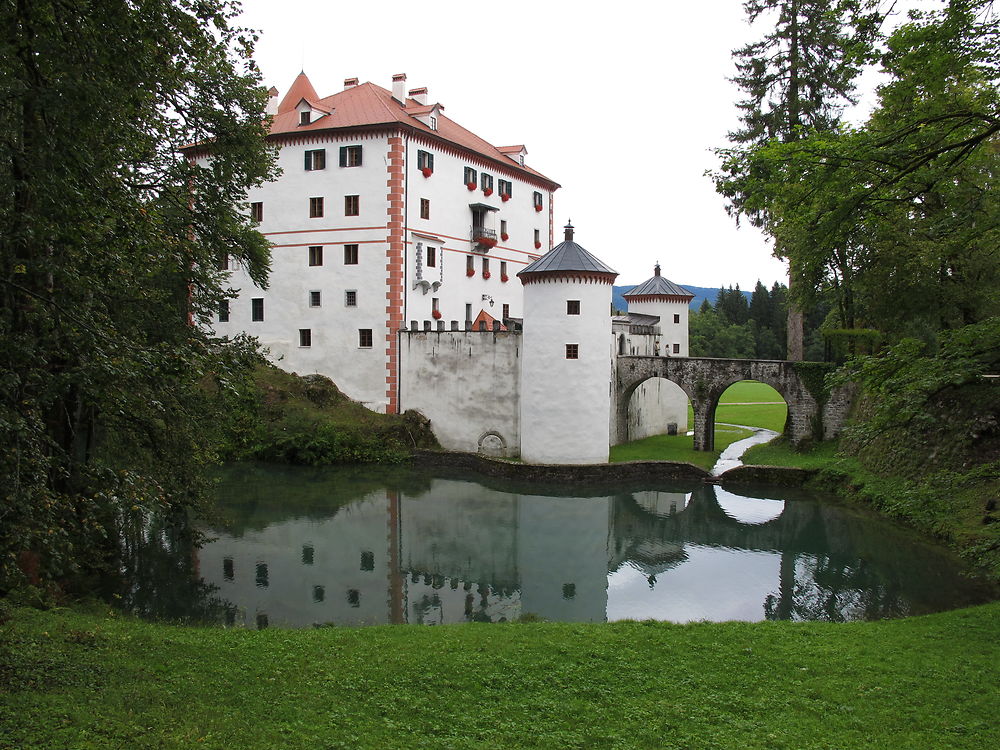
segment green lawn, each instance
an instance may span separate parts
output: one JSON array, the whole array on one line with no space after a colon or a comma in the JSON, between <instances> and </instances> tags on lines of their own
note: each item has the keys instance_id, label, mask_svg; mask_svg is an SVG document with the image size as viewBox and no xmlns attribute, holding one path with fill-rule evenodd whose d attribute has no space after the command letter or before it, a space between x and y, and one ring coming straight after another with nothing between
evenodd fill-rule
<instances>
[{"instance_id":1,"label":"green lawn","mask_svg":"<svg viewBox=\"0 0 1000 750\"><path fill-rule=\"evenodd\" d=\"M720 452L733 442L752 434L748 431L726 426L724 424L734 424L765 428L782 432L787 414L787 407L778 392L769 386L756 381L740 381L729 388L723 393L716 411L715 452L694 451L692 437L683 435L674 436L658 435L612 447L610 451L610 462L642 460L664 460L689 462L709 470L714 465ZM688 410L688 424L693 426L693 414L689 403Z\"/></svg>"},{"instance_id":2,"label":"green lawn","mask_svg":"<svg viewBox=\"0 0 1000 750\"><path fill-rule=\"evenodd\" d=\"M1000 655L1000 603L905 620L864 623L700 623L683 626L660 623L395 626L287 631L206 629L148 624L97 613L20 611L0 631L0 747L25 749L198 748L257 750L290 748L363 750L492 748L560 750L570 748L721 750L983 749L999 746L1000 724L996 720Z\"/></svg>"}]
</instances>

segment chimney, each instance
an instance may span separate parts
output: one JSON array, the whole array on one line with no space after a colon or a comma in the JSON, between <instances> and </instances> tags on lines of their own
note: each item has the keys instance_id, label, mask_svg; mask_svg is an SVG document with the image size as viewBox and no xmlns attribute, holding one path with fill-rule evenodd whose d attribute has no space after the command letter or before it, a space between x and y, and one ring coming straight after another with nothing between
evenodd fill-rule
<instances>
[{"instance_id":1,"label":"chimney","mask_svg":"<svg viewBox=\"0 0 1000 750\"><path fill-rule=\"evenodd\" d=\"M418 104L425 105L428 103L428 91L426 87L420 87L420 88L409 89L409 97L417 101Z\"/></svg>"},{"instance_id":2,"label":"chimney","mask_svg":"<svg viewBox=\"0 0 1000 750\"><path fill-rule=\"evenodd\" d=\"M359 79L355 77L353 78L348 78L344 79L344 90L355 87L359 84Z\"/></svg>"},{"instance_id":3,"label":"chimney","mask_svg":"<svg viewBox=\"0 0 1000 750\"><path fill-rule=\"evenodd\" d=\"M574 235L574 228L570 220L564 228L564 238L566 242L572 242Z\"/></svg>"},{"instance_id":4,"label":"chimney","mask_svg":"<svg viewBox=\"0 0 1000 750\"><path fill-rule=\"evenodd\" d=\"M406 74L395 74L392 78L392 98L399 102L401 104L405 105L405 90Z\"/></svg>"},{"instance_id":5,"label":"chimney","mask_svg":"<svg viewBox=\"0 0 1000 750\"><path fill-rule=\"evenodd\" d=\"M273 115L277 114L278 102L278 89L272 86L268 92L269 98L266 105L265 112L266 115Z\"/></svg>"},{"instance_id":6,"label":"chimney","mask_svg":"<svg viewBox=\"0 0 1000 750\"><path fill-rule=\"evenodd\" d=\"M661 270L660 265L657 260L657 262L654 268L654 275L658 278L661 274Z\"/></svg>"}]
</instances>

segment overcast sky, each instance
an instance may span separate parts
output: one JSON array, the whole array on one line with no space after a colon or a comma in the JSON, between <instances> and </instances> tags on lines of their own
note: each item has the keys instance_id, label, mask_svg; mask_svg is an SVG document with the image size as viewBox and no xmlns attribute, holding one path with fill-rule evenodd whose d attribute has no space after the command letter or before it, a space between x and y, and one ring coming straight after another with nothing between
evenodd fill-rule
<instances>
[{"instance_id":1,"label":"overcast sky","mask_svg":"<svg viewBox=\"0 0 1000 750\"><path fill-rule=\"evenodd\" d=\"M666 277L678 283L712 287L735 284L751 290L759 278L766 285L787 281L785 265L772 257L769 243L749 225L737 228L704 172L716 166L712 148L726 145L726 133L737 126L737 89L726 79L734 73L731 51L760 35L745 22L741 0L594 3L510 0L492 5L443 0L340 3L311 0L244 0L243 24L261 31L256 56L266 84L284 93L303 67L321 97L341 91L345 77L357 77L391 89L391 75L406 72L408 88L428 86L430 100L440 102L449 117L495 145L526 144L528 164L561 184L554 201L557 229L572 218L578 242L620 273L617 285L636 284L650 277L658 259Z\"/></svg>"}]
</instances>

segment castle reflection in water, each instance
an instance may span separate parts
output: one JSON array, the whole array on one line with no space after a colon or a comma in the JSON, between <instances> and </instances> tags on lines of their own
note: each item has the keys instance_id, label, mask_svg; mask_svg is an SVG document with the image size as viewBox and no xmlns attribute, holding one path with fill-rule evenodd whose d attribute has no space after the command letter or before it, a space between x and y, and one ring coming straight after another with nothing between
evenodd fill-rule
<instances>
[{"instance_id":1,"label":"castle reflection in water","mask_svg":"<svg viewBox=\"0 0 1000 750\"><path fill-rule=\"evenodd\" d=\"M226 623L248 627L414 623L500 622L535 617L556 621L595 622L625 618L685 621L704 619L868 619L948 608L938 593L915 578L941 578L939 554L920 547L900 561L887 526L820 502L741 497L706 484L681 491L642 490L587 497L553 496L491 488L468 479L427 478L417 489L373 489L328 509L284 507L279 494L251 500L256 514L209 531L213 540L197 551L199 574L225 604Z\"/></svg>"}]
</instances>

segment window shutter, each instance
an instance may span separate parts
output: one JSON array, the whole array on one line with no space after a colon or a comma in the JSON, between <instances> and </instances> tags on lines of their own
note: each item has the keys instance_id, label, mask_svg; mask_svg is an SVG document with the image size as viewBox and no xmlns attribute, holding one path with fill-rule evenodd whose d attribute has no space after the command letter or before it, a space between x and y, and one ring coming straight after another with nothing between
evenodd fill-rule
<instances>
[{"instance_id":1,"label":"window shutter","mask_svg":"<svg viewBox=\"0 0 1000 750\"><path fill-rule=\"evenodd\" d=\"M356 151L357 155L356 166L360 167L363 163L363 147L359 145L360 146L356 146Z\"/></svg>"},{"instance_id":2,"label":"window shutter","mask_svg":"<svg viewBox=\"0 0 1000 750\"><path fill-rule=\"evenodd\" d=\"M339 150L339 167L346 167L348 163L348 147L342 146Z\"/></svg>"},{"instance_id":3,"label":"window shutter","mask_svg":"<svg viewBox=\"0 0 1000 750\"><path fill-rule=\"evenodd\" d=\"M312 152L307 149L304 153L304 168L307 172L312 170Z\"/></svg>"}]
</instances>

